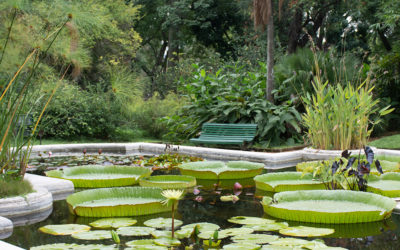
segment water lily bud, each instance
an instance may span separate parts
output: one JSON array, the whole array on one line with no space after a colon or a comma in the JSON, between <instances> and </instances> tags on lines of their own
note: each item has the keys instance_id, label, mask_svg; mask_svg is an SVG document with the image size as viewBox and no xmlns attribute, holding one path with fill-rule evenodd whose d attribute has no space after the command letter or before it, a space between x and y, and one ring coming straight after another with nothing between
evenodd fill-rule
<instances>
[{"instance_id":1,"label":"water lily bud","mask_svg":"<svg viewBox=\"0 0 400 250\"><path fill-rule=\"evenodd\" d=\"M237 181L234 185L234 190L239 190L243 188L241 184L238 182Z\"/></svg>"},{"instance_id":2,"label":"water lily bud","mask_svg":"<svg viewBox=\"0 0 400 250\"><path fill-rule=\"evenodd\" d=\"M193 193L194 195L198 195L200 192L201 191L197 188L194 188Z\"/></svg>"},{"instance_id":3,"label":"water lily bud","mask_svg":"<svg viewBox=\"0 0 400 250\"><path fill-rule=\"evenodd\" d=\"M52 155L52 152L50 150L48 153L49 157L53 156Z\"/></svg>"}]
</instances>

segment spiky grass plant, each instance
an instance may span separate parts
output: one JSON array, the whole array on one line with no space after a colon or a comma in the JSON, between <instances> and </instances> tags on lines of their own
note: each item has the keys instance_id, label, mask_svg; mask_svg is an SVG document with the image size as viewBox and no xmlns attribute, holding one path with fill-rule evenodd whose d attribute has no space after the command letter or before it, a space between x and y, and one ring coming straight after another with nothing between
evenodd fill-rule
<instances>
[{"instance_id":1,"label":"spiky grass plant","mask_svg":"<svg viewBox=\"0 0 400 250\"><path fill-rule=\"evenodd\" d=\"M161 202L162 204L167 206L171 206L172 224L171 223L172 227L172 238L174 238L174 216L175 204L184 197L183 196L184 191L182 190L173 190L167 189L169 190L164 190L161 194L162 196L166 198L166 199Z\"/></svg>"}]
</instances>

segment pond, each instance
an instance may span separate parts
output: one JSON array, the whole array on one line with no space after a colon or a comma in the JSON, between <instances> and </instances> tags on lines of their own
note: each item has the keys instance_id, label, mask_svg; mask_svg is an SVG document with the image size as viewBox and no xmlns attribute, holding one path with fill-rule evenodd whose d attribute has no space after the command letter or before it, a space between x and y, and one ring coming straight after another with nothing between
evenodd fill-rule
<instances>
[{"instance_id":1,"label":"pond","mask_svg":"<svg viewBox=\"0 0 400 250\"><path fill-rule=\"evenodd\" d=\"M179 201L178 208L175 215L177 219L182 220L183 225L198 222L207 222L217 224L223 229L241 227L239 225L228 222L228 219L234 216L247 216L269 218L263 211L260 201L262 196L269 194L255 189L253 180L242 180L244 188L240 193L236 193L240 199L236 202L221 202L220 196L234 194L233 183L214 185L213 181L198 183L204 185L197 190L189 189L183 200ZM349 249L399 249L400 243L400 215L394 213L391 218L381 222L333 225L304 223L287 221L291 227L300 225L324 228L335 228L335 233L331 236L319 237L329 246L343 247ZM38 232L40 227L52 224L83 224L87 225L99 218L78 217L69 213L66 201L54 201L53 211L47 219L41 222L31 225L16 227L12 235L3 241L28 249L33 246L58 243L97 244L113 245L113 240L80 240L67 236L55 236ZM123 158L105 156L101 156L103 163L99 160L96 164L106 164L118 162L130 164L134 161L139 161L143 164L145 158L137 155L128 163L127 158ZM143 222L149 219L160 217L171 218L171 212L151 215L134 217L138 221L134 226L143 226ZM149 238L151 237L134 237L120 236L122 242L120 249L124 249L124 243L135 239ZM50 168L57 168L65 165L65 158L53 158L54 162L61 162L61 165L53 164ZM285 238L277 232L256 232L258 233L278 235ZM230 238L222 240L221 245L230 244ZM190 240L184 238L183 244L187 246L191 244ZM194 249L202 249L201 245L196 245ZM317 238L302 238L312 240ZM178 249L184 249L183 245ZM163 174L163 171L156 171ZM166 168L170 172L170 167Z\"/></svg>"}]
</instances>

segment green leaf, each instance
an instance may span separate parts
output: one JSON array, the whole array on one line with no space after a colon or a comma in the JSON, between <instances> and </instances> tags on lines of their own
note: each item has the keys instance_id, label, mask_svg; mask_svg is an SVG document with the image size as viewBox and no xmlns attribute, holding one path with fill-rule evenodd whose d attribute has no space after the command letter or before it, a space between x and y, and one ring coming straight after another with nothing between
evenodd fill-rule
<instances>
[{"instance_id":1,"label":"green leaf","mask_svg":"<svg viewBox=\"0 0 400 250\"><path fill-rule=\"evenodd\" d=\"M116 250L120 249L116 246L112 245L90 244L86 245L73 244L61 243L57 243L55 244L50 244L32 247L29 249L34 250L72 250L70 249L79 250L100 250L98 249L105 250Z\"/></svg>"},{"instance_id":2,"label":"green leaf","mask_svg":"<svg viewBox=\"0 0 400 250\"><path fill-rule=\"evenodd\" d=\"M112 237L112 235L110 231L108 230L96 230L94 231L80 232L72 234L71 236L76 239L89 240L94 240L111 239Z\"/></svg>"},{"instance_id":3,"label":"green leaf","mask_svg":"<svg viewBox=\"0 0 400 250\"><path fill-rule=\"evenodd\" d=\"M259 245L250 243L241 242L239 243L233 243L225 245L224 245L223 249L230 249L247 250L256 250L262 248Z\"/></svg>"},{"instance_id":4,"label":"green leaf","mask_svg":"<svg viewBox=\"0 0 400 250\"><path fill-rule=\"evenodd\" d=\"M96 228L106 229L113 228L125 227L130 226L136 224L137 220L129 218L107 218L103 219L100 219L88 224Z\"/></svg>"},{"instance_id":5,"label":"green leaf","mask_svg":"<svg viewBox=\"0 0 400 250\"><path fill-rule=\"evenodd\" d=\"M197 179L192 176L176 175L159 175L155 176L152 176L145 178L139 180L139 182L140 186L151 187L159 187L165 189L182 189L196 186L196 180Z\"/></svg>"},{"instance_id":6,"label":"green leaf","mask_svg":"<svg viewBox=\"0 0 400 250\"><path fill-rule=\"evenodd\" d=\"M162 246L177 246L181 245L181 243L178 239L169 237L168 238L166 237L160 237L162 238L158 238L154 240L155 244Z\"/></svg>"},{"instance_id":7,"label":"green leaf","mask_svg":"<svg viewBox=\"0 0 400 250\"><path fill-rule=\"evenodd\" d=\"M172 227L172 219L170 218L166 218L158 217L160 218L156 218L145 221L143 224L149 227L157 228L162 229L171 229ZM183 223L182 221L175 219L174 220L174 228L176 228L182 225Z\"/></svg>"},{"instance_id":8,"label":"green leaf","mask_svg":"<svg viewBox=\"0 0 400 250\"><path fill-rule=\"evenodd\" d=\"M253 225L266 224L273 223L276 221L274 220L268 219L256 217L242 216L237 216L235 217L231 217L231 218L227 220L232 223L240 224L245 225Z\"/></svg>"},{"instance_id":9,"label":"green leaf","mask_svg":"<svg viewBox=\"0 0 400 250\"><path fill-rule=\"evenodd\" d=\"M147 236L151 234L151 233L155 231L155 229L151 227L145 227L135 226L133 227L121 227L117 229L117 233L120 235L125 236Z\"/></svg>"},{"instance_id":10,"label":"green leaf","mask_svg":"<svg viewBox=\"0 0 400 250\"><path fill-rule=\"evenodd\" d=\"M275 235L259 234L240 234L242 235L237 235L233 237L232 238L233 241L239 243L246 243L261 244L265 244L270 242L275 241L280 237Z\"/></svg>"},{"instance_id":11,"label":"green leaf","mask_svg":"<svg viewBox=\"0 0 400 250\"><path fill-rule=\"evenodd\" d=\"M315 237L328 235L332 234L336 231L335 230L330 228L322 228L310 227L302 226L299 226L295 227L289 227L279 230L279 233L284 235L300 237Z\"/></svg>"},{"instance_id":12,"label":"green leaf","mask_svg":"<svg viewBox=\"0 0 400 250\"><path fill-rule=\"evenodd\" d=\"M39 232L40 231L44 233L55 235L70 235L74 233L89 231L90 229L90 227L86 225L72 224L64 224L60 225L47 225L39 228Z\"/></svg>"},{"instance_id":13,"label":"green leaf","mask_svg":"<svg viewBox=\"0 0 400 250\"><path fill-rule=\"evenodd\" d=\"M200 222L198 223L194 223L185 225L180 228L183 229L189 229L193 230L195 226L199 226L198 228L200 232L205 231L214 231L219 229L221 227L217 225L212 223L204 222Z\"/></svg>"},{"instance_id":14,"label":"green leaf","mask_svg":"<svg viewBox=\"0 0 400 250\"><path fill-rule=\"evenodd\" d=\"M287 222L275 222L273 223L264 224L254 225L247 225L243 226L246 227L253 229L255 231L278 231L281 229L289 227Z\"/></svg>"}]
</instances>

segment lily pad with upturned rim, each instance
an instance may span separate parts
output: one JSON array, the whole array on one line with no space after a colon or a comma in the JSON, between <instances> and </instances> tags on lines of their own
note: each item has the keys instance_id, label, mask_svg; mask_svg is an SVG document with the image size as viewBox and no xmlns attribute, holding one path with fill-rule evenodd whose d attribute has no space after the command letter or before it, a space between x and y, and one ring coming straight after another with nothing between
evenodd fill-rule
<instances>
[{"instance_id":1,"label":"lily pad with upturned rim","mask_svg":"<svg viewBox=\"0 0 400 250\"><path fill-rule=\"evenodd\" d=\"M155 231L155 228L147 227L133 226L135 227L121 227L116 230L117 234L124 236L147 236L151 234L151 233Z\"/></svg>"},{"instance_id":2,"label":"lily pad with upturned rim","mask_svg":"<svg viewBox=\"0 0 400 250\"><path fill-rule=\"evenodd\" d=\"M156 218L145 221L143 224L149 227L157 228L162 229L172 228L172 219L170 218L166 218L158 217L160 218ZM175 219L174 220L174 228L176 228L182 225L183 223L182 221Z\"/></svg>"},{"instance_id":3,"label":"lily pad with upturned rim","mask_svg":"<svg viewBox=\"0 0 400 250\"><path fill-rule=\"evenodd\" d=\"M335 224L346 223L350 223L369 222L383 220L391 216L391 212L396 207L396 202L390 198L371 193L345 190L304 190L300 191L290 191L278 193L274 195L274 201L269 197L264 197L262 202L264 212L274 217L288 220L317 223Z\"/></svg>"},{"instance_id":4,"label":"lily pad with upturned rim","mask_svg":"<svg viewBox=\"0 0 400 250\"><path fill-rule=\"evenodd\" d=\"M304 174L299 172L280 172L276 173L269 173L261 175L254 177L254 180L256 185L256 189L260 189L265 191L274 192L290 191L303 190L325 190L326 188L322 182L314 180L312 174L308 173Z\"/></svg>"},{"instance_id":5,"label":"lily pad with upturned rim","mask_svg":"<svg viewBox=\"0 0 400 250\"><path fill-rule=\"evenodd\" d=\"M170 211L168 207L161 204L164 198L161 194L162 189L158 188L142 187L116 187L114 188L107 188L87 190L75 193L67 197L68 206L71 213L79 216L92 217L113 217L134 216L152 214L163 212Z\"/></svg>"},{"instance_id":6,"label":"lily pad with upturned rim","mask_svg":"<svg viewBox=\"0 0 400 250\"><path fill-rule=\"evenodd\" d=\"M104 219L100 219L90 223L89 225L93 226L93 227L102 229L115 228L125 227L133 225L137 223L137 220L130 218L106 218Z\"/></svg>"},{"instance_id":7,"label":"lily pad with upturned rim","mask_svg":"<svg viewBox=\"0 0 400 250\"><path fill-rule=\"evenodd\" d=\"M30 250L72 250L70 249L79 250L100 250L98 249L105 250L116 250L120 249L117 246L113 245L90 244L86 245L74 244L75 243L70 244L66 243L56 243L54 244L48 244L39 246L31 247Z\"/></svg>"},{"instance_id":8,"label":"lily pad with upturned rim","mask_svg":"<svg viewBox=\"0 0 400 250\"><path fill-rule=\"evenodd\" d=\"M110 239L112 238L111 231L107 230L93 230L95 231L90 231L75 233L71 235L72 237L76 239L87 240L95 240Z\"/></svg>"},{"instance_id":9,"label":"lily pad with upturned rim","mask_svg":"<svg viewBox=\"0 0 400 250\"><path fill-rule=\"evenodd\" d=\"M192 176L178 175L158 175L156 176L148 176L150 177L140 179L139 182L140 186L149 187L158 187L164 189L183 189L192 187L196 186L196 178Z\"/></svg>"},{"instance_id":10,"label":"lily pad with upturned rim","mask_svg":"<svg viewBox=\"0 0 400 250\"><path fill-rule=\"evenodd\" d=\"M268 219L256 217L244 216L236 216L231 218L227 220L232 223L245 225L248 224L246 225L252 224L250 225L263 224L273 223L276 221L274 220Z\"/></svg>"},{"instance_id":11,"label":"lily pad with upturned rim","mask_svg":"<svg viewBox=\"0 0 400 250\"><path fill-rule=\"evenodd\" d=\"M182 175L188 175L196 177L196 179L235 179L250 178L255 176L261 173L264 167L264 164L244 161L231 161L226 163L221 161L202 161L200 162L195 162L185 163L179 166L178 167Z\"/></svg>"},{"instance_id":12,"label":"lily pad with upturned rim","mask_svg":"<svg viewBox=\"0 0 400 250\"><path fill-rule=\"evenodd\" d=\"M328 228L306 227L308 226L298 226L296 227L289 227L279 230L279 233L285 235L289 236L304 237L316 237L330 235L334 233L335 231L334 229Z\"/></svg>"},{"instance_id":13,"label":"lily pad with upturned rim","mask_svg":"<svg viewBox=\"0 0 400 250\"><path fill-rule=\"evenodd\" d=\"M89 231L92 228L86 225L74 224L63 224L61 225L47 225L39 228L39 232L40 231L44 233L55 235L70 235L74 233Z\"/></svg>"},{"instance_id":14,"label":"lily pad with upturned rim","mask_svg":"<svg viewBox=\"0 0 400 250\"><path fill-rule=\"evenodd\" d=\"M143 167L132 166L96 165L84 165L86 166L81 166L69 168L64 169L63 171L59 170L52 170L44 173L49 177L58 178L69 180L74 183L74 187L91 188L108 187L112 187L129 186L137 184L140 178L148 177L152 173L151 169Z\"/></svg>"},{"instance_id":15,"label":"lily pad with upturned rim","mask_svg":"<svg viewBox=\"0 0 400 250\"><path fill-rule=\"evenodd\" d=\"M367 191L393 198L396 197L400 197L400 173L385 173L378 177L375 177L371 176L368 181L367 186Z\"/></svg>"}]
</instances>

